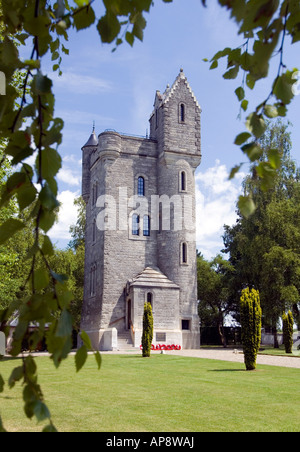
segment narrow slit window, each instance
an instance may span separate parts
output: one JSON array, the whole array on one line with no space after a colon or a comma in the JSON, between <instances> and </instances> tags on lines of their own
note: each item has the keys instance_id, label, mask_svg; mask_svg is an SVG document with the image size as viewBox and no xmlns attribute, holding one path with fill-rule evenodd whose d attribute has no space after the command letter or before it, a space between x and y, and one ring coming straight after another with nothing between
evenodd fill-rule
<instances>
[{"instance_id":1,"label":"narrow slit window","mask_svg":"<svg viewBox=\"0 0 300 452\"><path fill-rule=\"evenodd\" d=\"M144 178L140 176L138 179L138 196L145 196L145 182Z\"/></svg>"},{"instance_id":2,"label":"narrow slit window","mask_svg":"<svg viewBox=\"0 0 300 452\"><path fill-rule=\"evenodd\" d=\"M181 172L180 183L181 187L181 191L186 191L186 175L185 171L183 171Z\"/></svg>"},{"instance_id":3,"label":"narrow slit window","mask_svg":"<svg viewBox=\"0 0 300 452\"><path fill-rule=\"evenodd\" d=\"M140 219L138 215L136 214L135 213L132 217L132 235L138 236L139 234L139 225Z\"/></svg>"},{"instance_id":4,"label":"narrow slit window","mask_svg":"<svg viewBox=\"0 0 300 452\"><path fill-rule=\"evenodd\" d=\"M182 104L180 106L180 120L181 122L185 122L185 106L186 105Z\"/></svg>"},{"instance_id":5,"label":"narrow slit window","mask_svg":"<svg viewBox=\"0 0 300 452\"><path fill-rule=\"evenodd\" d=\"M150 236L150 217L147 215L145 215L143 219L143 235L146 236Z\"/></svg>"},{"instance_id":6,"label":"narrow slit window","mask_svg":"<svg viewBox=\"0 0 300 452\"><path fill-rule=\"evenodd\" d=\"M182 243L182 263L187 263L187 245L186 243Z\"/></svg>"}]
</instances>

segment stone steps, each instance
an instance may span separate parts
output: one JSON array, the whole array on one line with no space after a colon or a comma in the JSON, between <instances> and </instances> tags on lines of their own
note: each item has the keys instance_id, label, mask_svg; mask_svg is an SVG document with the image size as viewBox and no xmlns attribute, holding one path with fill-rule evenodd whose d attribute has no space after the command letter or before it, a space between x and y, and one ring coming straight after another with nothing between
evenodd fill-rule
<instances>
[{"instance_id":1,"label":"stone steps","mask_svg":"<svg viewBox=\"0 0 300 452\"><path fill-rule=\"evenodd\" d=\"M123 350L132 349L134 348L133 345L131 337L131 332L129 331L124 331L126 332L118 333L118 350Z\"/></svg>"}]
</instances>

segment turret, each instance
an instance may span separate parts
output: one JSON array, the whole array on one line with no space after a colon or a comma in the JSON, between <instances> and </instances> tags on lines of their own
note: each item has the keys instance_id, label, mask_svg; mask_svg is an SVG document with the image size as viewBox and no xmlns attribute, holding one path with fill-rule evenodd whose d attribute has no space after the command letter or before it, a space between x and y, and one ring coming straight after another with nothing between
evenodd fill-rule
<instances>
[{"instance_id":1,"label":"turret","mask_svg":"<svg viewBox=\"0 0 300 452\"><path fill-rule=\"evenodd\" d=\"M95 126L89 139L86 144L82 148L82 153L83 151L82 158L82 197L87 204L90 194L90 164L91 154L97 149L98 145L98 139L95 132Z\"/></svg>"}]
</instances>

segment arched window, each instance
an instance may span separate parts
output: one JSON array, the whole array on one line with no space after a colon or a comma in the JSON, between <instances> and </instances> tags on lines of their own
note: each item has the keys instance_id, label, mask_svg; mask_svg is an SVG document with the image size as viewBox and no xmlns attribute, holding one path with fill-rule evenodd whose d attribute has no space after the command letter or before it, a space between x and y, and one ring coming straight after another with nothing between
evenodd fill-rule
<instances>
[{"instance_id":1,"label":"arched window","mask_svg":"<svg viewBox=\"0 0 300 452\"><path fill-rule=\"evenodd\" d=\"M153 303L153 296L151 292L148 292L147 295L147 303L150 303L153 308L152 301Z\"/></svg>"},{"instance_id":2,"label":"arched window","mask_svg":"<svg viewBox=\"0 0 300 452\"><path fill-rule=\"evenodd\" d=\"M150 236L150 216L146 215L144 215L143 220L143 235L146 236Z\"/></svg>"},{"instance_id":3,"label":"arched window","mask_svg":"<svg viewBox=\"0 0 300 452\"><path fill-rule=\"evenodd\" d=\"M180 178L180 187L181 191L186 191L186 173L185 171L181 171Z\"/></svg>"},{"instance_id":4,"label":"arched window","mask_svg":"<svg viewBox=\"0 0 300 452\"><path fill-rule=\"evenodd\" d=\"M182 102L180 105L180 122L185 122L185 106Z\"/></svg>"},{"instance_id":5,"label":"arched window","mask_svg":"<svg viewBox=\"0 0 300 452\"><path fill-rule=\"evenodd\" d=\"M186 243L182 243L182 263L185 264L187 263L187 245Z\"/></svg>"},{"instance_id":6,"label":"arched window","mask_svg":"<svg viewBox=\"0 0 300 452\"><path fill-rule=\"evenodd\" d=\"M138 196L145 196L145 180L141 175L138 179Z\"/></svg>"},{"instance_id":7,"label":"arched window","mask_svg":"<svg viewBox=\"0 0 300 452\"><path fill-rule=\"evenodd\" d=\"M132 217L132 235L139 235L139 227L140 217L136 214L135 213Z\"/></svg>"}]
</instances>

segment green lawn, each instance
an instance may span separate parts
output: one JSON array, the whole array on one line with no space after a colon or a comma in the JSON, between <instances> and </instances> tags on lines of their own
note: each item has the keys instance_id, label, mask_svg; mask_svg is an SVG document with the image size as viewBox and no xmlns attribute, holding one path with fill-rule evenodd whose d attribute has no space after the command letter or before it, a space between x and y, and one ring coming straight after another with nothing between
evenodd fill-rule
<instances>
[{"instance_id":1,"label":"green lawn","mask_svg":"<svg viewBox=\"0 0 300 452\"><path fill-rule=\"evenodd\" d=\"M104 355L101 372L97 370L94 358L90 356L85 367L77 374L75 373L74 358L70 356L57 371L48 357L38 357L37 361L41 384L56 427L61 431L136 432L140 431L163 432L232 431L300 431L300 400L299 383L300 371L296 369L260 365L255 372L245 372L243 364L213 360L182 357L158 354L146 359L136 355ZM23 412L23 405L20 399L21 389L20 384L10 391L6 385L4 393L0 394L0 411L5 429L12 431L40 431L44 425L26 419ZM6 380L12 368L20 364L17 360L0 361L0 372Z\"/></svg>"}]
</instances>

